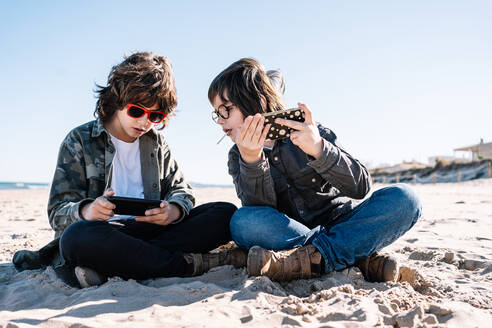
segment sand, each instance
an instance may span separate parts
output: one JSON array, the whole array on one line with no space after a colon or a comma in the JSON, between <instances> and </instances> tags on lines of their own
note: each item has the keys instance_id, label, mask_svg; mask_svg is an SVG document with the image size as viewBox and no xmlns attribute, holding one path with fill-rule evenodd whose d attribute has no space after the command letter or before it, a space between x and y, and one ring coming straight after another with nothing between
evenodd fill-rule
<instances>
[{"instance_id":1,"label":"sand","mask_svg":"<svg viewBox=\"0 0 492 328\"><path fill-rule=\"evenodd\" d=\"M114 277L102 286L83 289L71 288L57 278L52 268L17 272L10 262L14 251L25 248L36 249L50 241L53 235L46 214L47 190L0 190L0 327L147 327L369 327L373 326L418 327L492 327L492 179L457 183L413 186L423 202L423 216L414 228L384 250L395 255L402 264L402 281L395 283L368 283L363 280L359 270L355 268L325 275L317 279L301 280L280 284L263 277L248 277L245 270L226 266L213 269L202 276L190 278L164 278L144 281L124 280ZM198 203L220 200L230 201L239 204L232 188L196 189Z\"/></svg>"}]
</instances>

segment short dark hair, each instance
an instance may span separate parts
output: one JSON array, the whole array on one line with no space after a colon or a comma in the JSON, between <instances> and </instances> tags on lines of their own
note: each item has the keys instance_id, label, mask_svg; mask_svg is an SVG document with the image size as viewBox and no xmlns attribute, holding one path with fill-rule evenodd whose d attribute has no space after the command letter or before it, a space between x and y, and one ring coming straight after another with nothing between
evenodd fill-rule
<instances>
[{"instance_id":1,"label":"short dark hair","mask_svg":"<svg viewBox=\"0 0 492 328\"><path fill-rule=\"evenodd\" d=\"M126 104L131 103L137 104L146 107L151 107L157 103L160 111L171 114L177 105L177 97L173 73L170 61L166 57L157 55L149 52L138 52L126 57L123 62L117 65L113 66L108 76L108 81L107 86L101 86L96 84L97 103L94 113L101 121L105 123L109 121L117 110L123 109ZM164 128L167 124L171 115L167 115L160 128Z\"/></svg>"},{"instance_id":2,"label":"short dark hair","mask_svg":"<svg viewBox=\"0 0 492 328\"><path fill-rule=\"evenodd\" d=\"M214 99L217 95L225 102L229 101L238 106L244 117L258 113L270 112L283 109L285 108L281 96L284 89L284 84L282 76L279 71L266 71L264 67L255 59L251 58L242 58L232 64L216 76L209 87L208 94L209 100L212 104ZM265 99L264 107L262 105L262 95Z\"/></svg>"}]
</instances>

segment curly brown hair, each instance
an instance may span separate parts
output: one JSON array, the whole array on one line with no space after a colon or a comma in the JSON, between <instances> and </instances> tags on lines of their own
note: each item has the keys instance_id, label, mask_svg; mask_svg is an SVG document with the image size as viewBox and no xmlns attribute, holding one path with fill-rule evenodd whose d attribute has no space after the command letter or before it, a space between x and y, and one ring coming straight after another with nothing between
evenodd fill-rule
<instances>
[{"instance_id":1,"label":"curly brown hair","mask_svg":"<svg viewBox=\"0 0 492 328\"><path fill-rule=\"evenodd\" d=\"M96 93L98 98L94 115L104 123L108 122L113 116L117 110L122 110L126 104L132 103L147 107L151 107L156 104L159 106L159 110L168 114L162 123L159 129L163 128L168 124L171 114L177 106L177 97L173 73L170 61L166 57L157 55L149 52L138 52L126 57L123 62L117 65L113 66L108 76L108 81L107 86L101 86L96 84Z\"/></svg>"},{"instance_id":2,"label":"curly brown hair","mask_svg":"<svg viewBox=\"0 0 492 328\"><path fill-rule=\"evenodd\" d=\"M225 102L229 101L236 105L245 117L258 113L271 112L284 109L285 107L282 100L282 94L285 89L284 81L280 72L275 70L266 71L264 67L255 59L251 58L242 58L232 64L216 76L209 87L208 94L208 98L211 104L217 95Z\"/></svg>"}]
</instances>

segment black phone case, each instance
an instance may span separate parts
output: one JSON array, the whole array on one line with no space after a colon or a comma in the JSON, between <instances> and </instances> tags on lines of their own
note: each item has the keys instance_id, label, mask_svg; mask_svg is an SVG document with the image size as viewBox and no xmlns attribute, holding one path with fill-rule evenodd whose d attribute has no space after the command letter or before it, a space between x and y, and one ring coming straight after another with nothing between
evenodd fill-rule
<instances>
[{"instance_id":1,"label":"black phone case","mask_svg":"<svg viewBox=\"0 0 492 328\"><path fill-rule=\"evenodd\" d=\"M265 121L264 125L271 124L271 126L266 138L268 140L275 140L290 137L291 132L295 129L290 128L286 126L275 123L274 120L278 118L293 120L300 122L305 122L304 112L299 108L292 108L290 109L273 112L263 114Z\"/></svg>"},{"instance_id":2,"label":"black phone case","mask_svg":"<svg viewBox=\"0 0 492 328\"><path fill-rule=\"evenodd\" d=\"M115 214L129 215L138 216L145 216L145 211L149 209L156 208L160 207L161 200L150 200L134 198L124 197L111 196L106 198L112 203L116 205L116 208L113 210Z\"/></svg>"}]
</instances>

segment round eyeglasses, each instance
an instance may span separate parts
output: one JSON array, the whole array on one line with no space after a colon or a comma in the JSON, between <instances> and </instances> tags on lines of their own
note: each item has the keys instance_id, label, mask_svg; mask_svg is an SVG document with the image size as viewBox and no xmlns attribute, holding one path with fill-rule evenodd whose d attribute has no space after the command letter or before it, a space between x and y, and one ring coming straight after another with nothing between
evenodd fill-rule
<instances>
[{"instance_id":1,"label":"round eyeglasses","mask_svg":"<svg viewBox=\"0 0 492 328\"><path fill-rule=\"evenodd\" d=\"M220 105L217 110L212 111L212 118L214 122L218 123L218 121L219 117L225 120L229 118L229 113L233 106L233 105L228 106L224 105Z\"/></svg>"}]
</instances>

